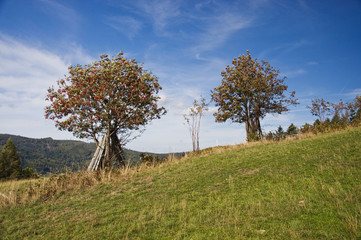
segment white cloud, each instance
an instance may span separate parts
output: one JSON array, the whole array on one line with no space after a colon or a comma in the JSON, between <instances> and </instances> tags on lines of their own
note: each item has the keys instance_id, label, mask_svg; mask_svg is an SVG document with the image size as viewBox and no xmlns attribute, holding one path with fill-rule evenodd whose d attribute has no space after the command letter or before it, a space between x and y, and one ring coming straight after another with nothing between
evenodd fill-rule
<instances>
[{"instance_id":1,"label":"white cloud","mask_svg":"<svg viewBox=\"0 0 361 240\"><path fill-rule=\"evenodd\" d=\"M50 81L54 81L53 76L57 76L59 79L65 72L67 67L63 60L58 56L49 52L40 50L32 47L27 46L9 37L0 34L0 63L2 67L0 71L0 75L2 80L0 84L0 88L6 89L7 92L19 92L34 93L38 94L43 91L46 85L49 86Z\"/></svg>"},{"instance_id":2,"label":"white cloud","mask_svg":"<svg viewBox=\"0 0 361 240\"><path fill-rule=\"evenodd\" d=\"M216 113L218 111L218 107L213 106L209 106L211 107L208 107L208 112L212 114Z\"/></svg>"},{"instance_id":3,"label":"white cloud","mask_svg":"<svg viewBox=\"0 0 361 240\"><path fill-rule=\"evenodd\" d=\"M0 72L0 117L2 121L0 128L0 133L7 133L33 137L72 138L72 134L59 132L50 121L44 119L44 112L46 91L49 86L56 85L57 80L62 78L67 72L67 68L72 59L90 59L83 52L82 48L71 47L68 52L72 51L73 55L69 54L64 57L40 48L28 45L6 35L0 34L0 63L1 67Z\"/></svg>"},{"instance_id":4,"label":"white cloud","mask_svg":"<svg viewBox=\"0 0 361 240\"><path fill-rule=\"evenodd\" d=\"M73 43L67 45L61 49L61 52L58 52L54 53L58 56L61 56L62 60L68 65L72 64L73 65L78 65L76 64L84 65L95 61L96 59L91 56L88 54L86 52L81 45L77 45L79 44L73 42Z\"/></svg>"}]
</instances>

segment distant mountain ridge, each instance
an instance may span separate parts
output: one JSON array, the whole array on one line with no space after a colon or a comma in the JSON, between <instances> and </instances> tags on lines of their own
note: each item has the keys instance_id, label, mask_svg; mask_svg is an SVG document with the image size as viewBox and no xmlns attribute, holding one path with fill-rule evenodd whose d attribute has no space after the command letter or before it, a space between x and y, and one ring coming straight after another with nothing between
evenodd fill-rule
<instances>
[{"instance_id":1,"label":"distant mountain ridge","mask_svg":"<svg viewBox=\"0 0 361 240\"><path fill-rule=\"evenodd\" d=\"M10 136L11 137L19 153L21 161L22 167L28 167L36 169L38 173L45 174L49 172L64 172L66 168L76 171L83 168L86 168L89 163L96 148L94 143L89 143L73 140L55 140L51 138L45 138L37 139L8 134L0 134L0 144L1 150ZM130 160L134 162L138 162L140 153L136 151L125 149L126 159ZM160 158L164 158L168 156L168 154L151 154L157 156ZM175 155L181 155L179 152Z\"/></svg>"}]
</instances>

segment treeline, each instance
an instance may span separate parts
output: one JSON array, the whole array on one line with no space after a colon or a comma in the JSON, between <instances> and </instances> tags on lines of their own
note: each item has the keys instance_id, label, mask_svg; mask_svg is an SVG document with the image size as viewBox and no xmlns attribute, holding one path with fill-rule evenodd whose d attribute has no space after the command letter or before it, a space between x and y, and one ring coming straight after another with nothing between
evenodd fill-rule
<instances>
[{"instance_id":1,"label":"treeline","mask_svg":"<svg viewBox=\"0 0 361 240\"><path fill-rule=\"evenodd\" d=\"M23 169L21 165L21 162L16 148L11 138L9 138L6 143L3 147L0 153L0 179L13 179L30 178L34 178L38 177L38 176L37 172L33 169L28 167Z\"/></svg>"},{"instance_id":2,"label":"treeline","mask_svg":"<svg viewBox=\"0 0 361 240\"><path fill-rule=\"evenodd\" d=\"M276 131L271 131L263 135L266 140L279 140L284 139L288 136L295 136L299 134L311 133L315 134L328 132L336 130L344 129L349 126L357 126L361 124L361 96L357 96L352 102L346 103L341 100L337 103L332 103L321 98L316 98L312 100L311 106L307 106L310 110L312 115L317 116L317 118L313 124L306 123L299 128L292 124L288 127L286 132L280 125Z\"/></svg>"},{"instance_id":3,"label":"treeline","mask_svg":"<svg viewBox=\"0 0 361 240\"><path fill-rule=\"evenodd\" d=\"M75 171L85 167L90 160L95 149L95 144L92 144L79 141L65 140L56 140L49 138L36 139L6 134L0 134L0 146L3 146L10 137L17 149L21 162L21 166L24 168L28 167L34 169L40 174L63 172L67 169Z\"/></svg>"}]
</instances>

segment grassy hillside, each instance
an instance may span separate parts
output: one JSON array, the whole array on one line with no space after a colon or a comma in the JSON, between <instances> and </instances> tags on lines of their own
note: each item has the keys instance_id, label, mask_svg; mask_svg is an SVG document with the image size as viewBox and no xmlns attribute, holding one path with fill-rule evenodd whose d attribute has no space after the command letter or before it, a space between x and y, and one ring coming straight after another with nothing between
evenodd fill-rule
<instances>
[{"instance_id":1,"label":"grassy hillside","mask_svg":"<svg viewBox=\"0 0 361 240\"><path fill-rule=\"evenodd\" d=\"M29 167L37 170L38 173L44 174L48 172L64 172L66 168L75 171L87 167L95 150L95 143L88 143L80 141L68 140L55 140L51 138L36 139L6 134L0 134L0 151L5 144L9 137L11 137L19 153L19 155L23 167ZM125 149L125 153L126 159L135 162L139 161L139 156L140 152ZM157 156L161 159L166 158L169 154L150 154L156 156ZM183 153L176 153L180 157Z\"/></svg>"},{"instance_id":2,"label":"grassy hillside","mask_svg":"<svg viewBox=\"0 0 361 240\"><path fill-rule=\"evenodd\" d=\"M5 239L191 239L361 239L361 127L300 140L276 143L247 145L207 150L200 156L166 163L139 171L125 170L103 179L108 179L81 190L59 192L49 199L41 199L33 203L21 204L3 207L0 212L0 236ZM0 195L10 197L11 190L17 184L9 182L0 184ZM40 182L25 183L34 187ZM76 181L77 186L87 181Z\"/></svg>"}]
</instances>

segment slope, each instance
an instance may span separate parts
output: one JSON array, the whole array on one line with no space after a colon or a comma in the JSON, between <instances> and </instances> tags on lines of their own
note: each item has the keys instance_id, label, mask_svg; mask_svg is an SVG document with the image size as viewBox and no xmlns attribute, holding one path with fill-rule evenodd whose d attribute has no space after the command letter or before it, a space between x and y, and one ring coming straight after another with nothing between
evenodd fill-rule
<instances>
[{"instance_id":1,"label":"slope","mask_svg":"<svg viewBox=\"0 0 361 240\"><path fill-rule=\"evenodd\" d=\"M0 230L4 239L200 239L355 239L361 236L361 127L336 133L331 133L310 138L285 142L235 146L228 149L217 148L200 156L167 163L135 173L124 178L121 182L113 181L97 185L91 189L58 196L47 202L15 206L3 209L0 213Z\"/></svg>"}]
</instances>

